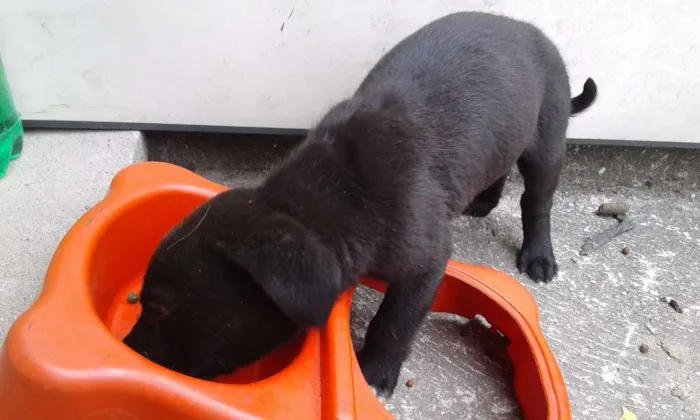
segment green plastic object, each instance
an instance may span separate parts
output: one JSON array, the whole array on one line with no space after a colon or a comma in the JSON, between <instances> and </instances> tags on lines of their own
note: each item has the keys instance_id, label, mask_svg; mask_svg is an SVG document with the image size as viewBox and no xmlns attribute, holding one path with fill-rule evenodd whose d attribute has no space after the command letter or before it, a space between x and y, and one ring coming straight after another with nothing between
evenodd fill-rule
<instances>
[{"instance_id":1,"label":"green plastic object","mask_svg":"<svg viewBox=\"0 0 700 420\"><path fill-rule=\"evenodd\" d=\"M19 157L23 147L23 129L20 117L15 108L7 79L1 59L0 60L0 179L4 176L11 161Z\"/></svg>"}]
</instances>

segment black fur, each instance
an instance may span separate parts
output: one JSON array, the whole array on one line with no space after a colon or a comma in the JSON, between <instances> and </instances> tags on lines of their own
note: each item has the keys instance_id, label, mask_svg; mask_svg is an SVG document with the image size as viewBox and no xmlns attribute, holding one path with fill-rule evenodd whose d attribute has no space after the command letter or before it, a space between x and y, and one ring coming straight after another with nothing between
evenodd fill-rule
<instances>
[{"instance_id":1,"label":"black fur","mask_svg":"<svg viewBox=\"0 0 700 420\"><path fill-rule=\"evenodd\" d=\"M575 97L571 100L571 111L572 115L577 114L585 110L592 105L595 100L597 96L597 87L594 81L590 77L584 82L583 92L579 96Z\"/></svg>"},{"instance_id":2,"label":"black fur","mask_svg":"<svg viewBox=\"0 0 700 420\"><path fill-rule=\"evenodd\" d=\"M589 79L581 96L571 99L566 68L555 46L533 25L482 13L457 13L432 22L400 43L380 60L353 97L334 106L287 160L258 188L227 191L206 203L163 240L148 268L141 298L145 313L124 342L153 360L180 372L207 379L233 370L259 358L306 329L323 325L337 297L367 274L385 281L389 287L379 310L369 327L358 361L369 384L383 394L391 394L417 328L428 311L452 251L450 222L462 213L484 217L497 205L508 171L517 163L525 180L525 192L521 198L524 240L516 265L536 281L551 281L557 270L550 238L550 209L564 155L567 124L571 113L581 112L595 100L595 84Z\"/></svg>"}]
</instances>

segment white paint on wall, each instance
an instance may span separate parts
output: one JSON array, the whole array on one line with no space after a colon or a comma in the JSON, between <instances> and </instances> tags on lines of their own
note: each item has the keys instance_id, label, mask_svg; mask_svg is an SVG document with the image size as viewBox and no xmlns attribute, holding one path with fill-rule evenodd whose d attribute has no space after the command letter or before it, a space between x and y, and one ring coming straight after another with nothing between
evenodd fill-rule
<instances>
[{"instance_id":1,"label":"white paint on wall","mask_svg":"<svg viewBox=\"0 0 700 420\"><path fill-rule=\"evenodd\" d=\"M598 104L572 121L569 137L580 138L700 143L700 29L700 2L673 0L481 0L306 0L241 0L237 1L131 0L0 0L0 49L20 111L26 119L69 120L210 125L277 128L308 128L335 102L350 95L376 60L399 40L434 18L458 10L478 10L509 15L536 23L556 42L569 66L574 94L578 94L586 77L593 76L601 89Z\"/></svg>"}]
</instances>

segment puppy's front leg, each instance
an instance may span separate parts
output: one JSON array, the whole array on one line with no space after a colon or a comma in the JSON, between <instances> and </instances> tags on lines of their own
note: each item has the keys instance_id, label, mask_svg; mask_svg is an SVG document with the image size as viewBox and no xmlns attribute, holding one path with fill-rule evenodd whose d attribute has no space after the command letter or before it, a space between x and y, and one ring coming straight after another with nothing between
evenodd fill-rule
<instances>
[{"instance_id":1,"label":"puppy's front leg","mask_svg":"<svg viewBox=\"0 0 700 420\"><path fill-rule=\"evenodd\" d=\"M365 343L358 356L359 363L366 380L378 395L384 397L390 397L395 389L402 364L407 357L414 337L420 325L430 308L441 280L443 278L447 260L445 260L427 272L413 278L401 281L391 282L377 313L370 323L365 339Z\"/></svg>"}]
</instances>

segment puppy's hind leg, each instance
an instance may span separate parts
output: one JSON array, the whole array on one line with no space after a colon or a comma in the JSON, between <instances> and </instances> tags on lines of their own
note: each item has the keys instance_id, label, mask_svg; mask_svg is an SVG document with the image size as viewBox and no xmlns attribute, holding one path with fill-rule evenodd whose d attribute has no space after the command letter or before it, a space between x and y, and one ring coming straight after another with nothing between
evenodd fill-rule
<instances>
[{"instance_id":1,"label":"puppy's hind leg","mask_svg":"<svg viewBox=\"0 0 700 420\"><path fill-rule=\"evenodd\" d=\"M478 194L474 200L466 208L463 213L465 215L482 218L487 216L499 203L506 180L507 176L500 178L485 190Z\"/></svg>"},{"instance_id":2,"label":"puppy's hind leg","mask_svg":"<svg viewBox=\"0 0 700 420\"><path fill-rule=\"evenodd\" d=\"M530 278L538 282L550 282L559 270L553 252L551 238L551 211L553 200L565 154L565 137L568 120L568 103L556 108L557 112L550 112L547 122L541 116L538 128L538 137L533 145L522 154L518 161L519 169L524 179L525 189L521 199L523 237L523 244L517 260L517 265L520 272L526 272Z\"/></svg>"}]
</instances>

